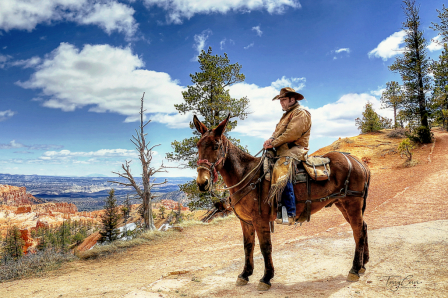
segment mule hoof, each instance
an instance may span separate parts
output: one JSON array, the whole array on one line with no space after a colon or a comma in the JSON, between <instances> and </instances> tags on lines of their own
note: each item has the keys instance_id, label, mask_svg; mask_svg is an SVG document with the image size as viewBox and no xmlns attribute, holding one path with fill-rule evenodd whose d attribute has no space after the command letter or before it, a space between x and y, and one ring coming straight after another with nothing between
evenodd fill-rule
<instances>
[{"instance_id":1,"label":"mule hoof","mask_svg":"<svg viewBox=\"0 0 448 298\"><path fill-rule=\"evenodd\" d=\"M236 282L236 286L243 286L248 284L248 280L246 280L242 278L240 278L238 277Z\"/></svg>"},{"instance_id":2,"label":"mule hoof","mask_svg":"<svg viewBox=\"0 0 448 298\"><path fill-rule=\"evenodd\" d=\"M267 284L263 282L259 282L258 287L257 285L257 290L260 291L266 291L270 289L271 285Z\"/></svg>"},{"instance_id":3,"label":"mule hoof","mask_svg":"<svg viewBox=\"0 0 448 298\"><path fill-rule=\"evenodd\" d=\"M363 267L357 272L360 274L364 274L366 270L366 269L367 268Z\"/></svg>"},{"instance_id":4,"label":"mule hoof","mask_svg":"<svg viewBox=\"0 0 448 298\"><path fill-rule=\"evenodd\" d=\"M347 277L347 281L350 282L355 282L359 281L360 277L358 274L353 273L349 273Z\"/></svg>"}]
</instances>

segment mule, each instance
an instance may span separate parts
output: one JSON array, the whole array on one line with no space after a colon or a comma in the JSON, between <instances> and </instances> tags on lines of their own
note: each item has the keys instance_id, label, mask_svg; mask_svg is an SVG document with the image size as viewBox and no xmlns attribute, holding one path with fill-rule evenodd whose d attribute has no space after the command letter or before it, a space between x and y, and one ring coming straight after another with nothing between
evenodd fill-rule
<instances>
[{"instance_id":1,"label":"mule","mask_svg":"<svg viewBox=\"0 0 448 298\"><path fill-rule=\"evenodd\" d=\"M355 157L337 152L331 152L323 155L331 159L330 165L331 171L330 180L320 181L309 180L310 194L312 201L310 214L314 214L326 206L333 203L341 212L353 231L353 235L356 245L352 267L349 272L347 281L357 281L365 270L365 266L369 259L367 225L363 219L366 202L368 183L370 179L370 172L365 164ZM211 191L213 187L213 180L216 180L218 170L227 186L237 186L230 189L231 196L243 188L249 182L256 182L262 175L261 171L251 176L246 176L261 163L259 158L254 157L235 146L225 137L224 133L229 117L220 123L218 127L210 130L194 116L193 122L201 137L197 144L198 152L197 184L200 191ZM268 290L271 285L270 281L274 276L274 267L272 259L271 226L276 217L276 212L266 203L258 201L267 197L270 189L270 182L265 179L259 179L256 187L250 186L251 190L234 205L232 204L236 216L240 219L244 240L245 262L243 272L239 274L236 282L238 286L246 285L254 269L254 262L253 257L256 231L264 261L265 268L263 277L259 281L258 290ZM307 183L299 183L294 185L297 215L301 214L305 207L300 201L308 197ZM325 201L315 200L322 198L329 198ZM349 191L349 195L344 195L344 190ZM241 183L243 179L252 181ZM339 194L331 198L330 194Z\"/></svg>"}]
</instances>

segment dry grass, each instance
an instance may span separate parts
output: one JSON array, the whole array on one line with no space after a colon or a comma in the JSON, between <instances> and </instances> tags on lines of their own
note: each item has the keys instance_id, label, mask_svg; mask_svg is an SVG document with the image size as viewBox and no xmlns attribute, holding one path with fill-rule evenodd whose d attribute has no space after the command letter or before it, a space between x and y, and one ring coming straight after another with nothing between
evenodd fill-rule
<instances>
[{"instance_id":1,"label":"dry grass","mask_svg":"<svg viewBox=\"0 0 448 298\"><path fill-rule=\"evenodd\" d=\"M201 221L196 219L184 221L177 225L183 228L195 226L200 225L215 225L220 223L231 219L235 218L237 217L233 214L230 214L230 215L223 217L218 217L214 218L211 222L207 223L205 223Z\"/></svg>"},{"instance_id":2,"label":"dry grass","mask_svg":"<svg viewBox=\"0 0 448 298\"><path fill-rule=\"evenodd\" d=\"M144 244L147 244L156 240L173 236L174 231L159 232L161 231L148 231L141 234L135 238L130 240L122 241L118 240L113 242L109 244L97 245L91 249L83 252L78 252L77 255L80 259L94 259L100 257L106 256L123 251L126 249Z\"/></svg>"},{"instance_id":3,"label":"dry grass","mask_svg":"<svg viewBox=\"0 0 448 298\"><path fill-rule=\"evenodd\" d=\"M236 218L236 216L232 213L231 215L224 217L218 217L214 219L210 222L209 221L208 225L216 225L222 223L222 222L230 220Z\"/></svg>"},{"instance_id":4,"label":"dry grass","mask_svg":"<svg viewBox=\"0 0 448 298\"><path fill-rule=\"evenodd\" d=\"M329 146L334 150L336 150L340 149L341 145L341 141L339 140L336 141Z\"/></svg>"},{"instance_id":5,"label":"dry grass","mask_svg":"<svg viewBox=\"0 0 448 298\"><path fill-rule=\"evenodd\" d=\"M34 254L30 254L22 257L17 260L10 260L0 266L0 283L10 280L19 279L24 277L40 275L45 272L59 268L62 263L75 260L77 258L70 253L55 252L54 250L48 249L48 250Z\"/></svg>"},{"instance_id":6,"label":"dry grass","mask_svg":"<svg viewBox=\"0 0 448 298\"><path fill-rule=\"evenodd\" d=\"M408 168L416 166L418 163L419 165L419 161L414 159L412 160L407 160L403 163L403 167Z\"/></svg>"}]
</instances>

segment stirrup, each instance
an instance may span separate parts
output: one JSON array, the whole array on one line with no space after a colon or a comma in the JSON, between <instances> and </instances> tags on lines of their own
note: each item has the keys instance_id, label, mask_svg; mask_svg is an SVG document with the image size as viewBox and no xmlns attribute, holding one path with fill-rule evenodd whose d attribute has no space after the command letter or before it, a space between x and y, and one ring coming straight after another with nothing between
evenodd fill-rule
<instances>
[{"instance_id":1,"label":"stirrup","mask_svg":"<svg viewBox=\"0 0 448 298\"><path fill-rule=\"evenodd\" d=\"M283 206L281 208L281 212L278 212L277 215L277 219L274 221L278 224L289 225L289 221L286 208L287 207Z\"/></svg>"},{"instance_id":2,"label":"stirrup","mask_svg":"<svg viewBox=\"0 0 448 298\"><path fill-rule=\"evenodd\" d=\"M282 224L285 225L289 225L289 221L286 207L284 206L282 206Z\"/></svg>"}]
</instances>

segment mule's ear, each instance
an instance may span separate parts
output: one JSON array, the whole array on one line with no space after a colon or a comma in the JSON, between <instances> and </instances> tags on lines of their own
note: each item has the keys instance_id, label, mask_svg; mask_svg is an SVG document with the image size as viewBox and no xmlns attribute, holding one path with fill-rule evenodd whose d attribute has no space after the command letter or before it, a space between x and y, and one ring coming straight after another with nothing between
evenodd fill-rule
<instances>
[{"instance_id":1,"label":"mule's ear","mask_svg":"<svg viewBox=\"0 0 448 298\"><path fill-rule=\"evenodd\" d=\"M218 127L215 128L214 133L215 137L220 137L224 132L228 121L230 117L230 113L229 113L226 119L221 122L218 126Z\"/></svg>"},{"instance_id":2,"label":"mule's ear","mask_svg":"<svg viewBox=\"0 0 448 298\"><path fill-rule=\"evenodd\" d=\"M199 133L203 134L209 129L196 117L198 116L194 115L193 120L194 124L196 128Z\"/></svg>"}]
</instances>

